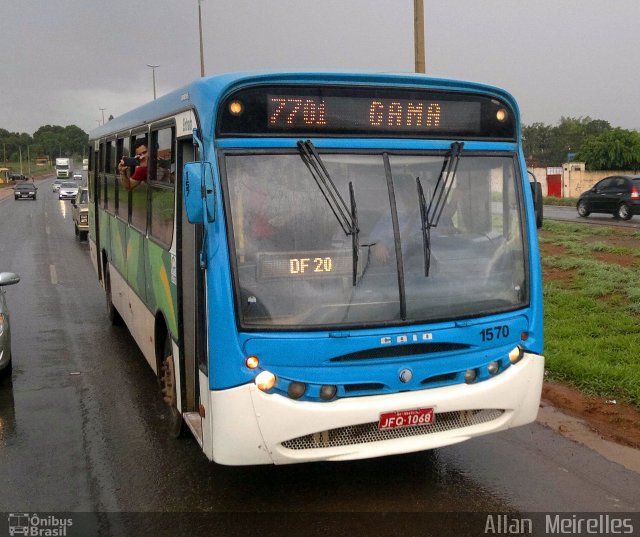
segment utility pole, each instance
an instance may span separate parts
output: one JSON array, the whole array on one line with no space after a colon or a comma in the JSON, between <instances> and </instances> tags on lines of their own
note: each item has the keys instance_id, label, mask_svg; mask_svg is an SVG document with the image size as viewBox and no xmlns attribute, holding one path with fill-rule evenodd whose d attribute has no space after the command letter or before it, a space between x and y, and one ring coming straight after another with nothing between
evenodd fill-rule
<instances>
[{"instance_id":1,"label":"utility pole","mask_svg":"<svg viewBox=\"0 0 640 537\"><path fill-rule=\"evenodd\" d=\"M104 110L105 112L106 108L99 108L99 109L102 113L102 124L103 126L105 121L104 114Z\"/></svg>"},{"instance_id":2,"label":"utility pole","mask_svg":"<svg viewBox=\"0 0 640 537\"><path fill-rule=\"evenodd\" d=\"M199 31L199 35L200 55L201 77L205 76L204 66L203 47L202 21L201 10L201 1L203 0L198 0L198 9Z\"/></svg>"},{"instance_id":3,"label":"utility pole","mask_svg":"<svg viewBox=\"0 0 640 537\"><path fill-rule=\"evenodd\" d=\"M424 7L423 0L414 0L414 38L415 60L415 73L426 73L425 50L424 23Z\"/></svg>"},{"instance_id":4,"label":"utility pole","mask_svg":"<svg viewBox=\"0 0 640 537\"><path fill-rule=\"evenodd\" d=\"M21 146L19 146L19 150L20 166L20 174L23 174L22 155L22 151Z\"/></svg>"}]
</instances>

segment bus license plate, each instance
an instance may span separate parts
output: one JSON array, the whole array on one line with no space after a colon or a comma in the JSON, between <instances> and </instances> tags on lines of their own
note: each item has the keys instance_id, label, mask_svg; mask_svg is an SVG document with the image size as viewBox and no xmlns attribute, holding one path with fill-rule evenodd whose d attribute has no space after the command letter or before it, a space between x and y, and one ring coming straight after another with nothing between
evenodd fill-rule
<instances>
[{"instance_id":1,"label":"bus license plate","mask_svg":"<svg viewBox=\"0 0 640 537\"><path fill-rule=\"evenodd\" d=\"M432 424L435 420L434 408L422 408L390 412L380 414L379 423L379 430L399 428L426 425Z\"/></svg>"}]
</instances>

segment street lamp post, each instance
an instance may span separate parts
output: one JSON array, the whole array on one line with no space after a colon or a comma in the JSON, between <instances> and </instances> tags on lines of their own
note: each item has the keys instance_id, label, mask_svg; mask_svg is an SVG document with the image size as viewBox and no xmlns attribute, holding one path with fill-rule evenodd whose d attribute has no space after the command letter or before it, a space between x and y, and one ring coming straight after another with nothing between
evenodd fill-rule
<instances>
[{"instance_id":1,"label":"street lamp post","mask_svg":"<svg viewBox=\"0 0 640 537\"><path fill-rule=\"evenodd\" d=\"M205 76L204 66L203 47L202 21L201 10L201 1L203 0L198 0L198 9L199 31L199 35L200 55L201 77Z\"/></svg>"},{"instance_id":2,"label":"street lamp post","mask_svg":"<svg viewBox=\"0 0 640 537\"><path fill-rule=\"evenodd\" d=\"M99 109L102 113L102 125L104 125L105 121L104 114L104 110L105 112L106 108L99 108Z\"/></svg>"},{"instance_id":3,"label":"street lamp post","mask_svg":"<svg viewBox=\"0 0 640 537\"><path fill-rule=\"evenodd\" d=\"M159 65L156 65L148 64L146 65L152 69L153 88L153 92L154 100L156 99L156 87L155 72L155 68L159 67Z\"/></svg>"}]
</instances>

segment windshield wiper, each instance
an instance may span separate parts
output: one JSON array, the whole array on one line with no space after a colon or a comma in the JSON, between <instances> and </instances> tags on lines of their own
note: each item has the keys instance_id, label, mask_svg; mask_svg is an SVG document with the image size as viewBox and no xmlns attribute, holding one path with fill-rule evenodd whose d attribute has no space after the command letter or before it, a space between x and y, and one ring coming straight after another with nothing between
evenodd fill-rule
<instances>
[{"instance_id":1,"label":"windshield wiper","mask_svg":"<svg viewBox=\"0 0 640 537\"><path fill-rule=\"evenodd\" d=\"M452 187L461 153L464 146L464 142L454 142L446 156L439 176L429 203L427 208L423 189L419 177L416 180L419 201L421 214L421 223L423 239L423 246L425 277L429 276L431 260L431 245L430 230L438 224Z\"/></svg>"},{"instance_id":2,"label":"windshield wiper","mask_svg":"<svg viewBox=\"0 0 640 537\"><path fill-rule=\"evenodd\" d=\"M349 182L350 206L349 208L334 183L328 171L311 140L299 140L297 144L301 157L307 166L311 174L346 236L351 235L352 239L353 277L353 286L356 286L359 252L359 233L356 202L352 182Z\"/></svg>"}]
</instances>

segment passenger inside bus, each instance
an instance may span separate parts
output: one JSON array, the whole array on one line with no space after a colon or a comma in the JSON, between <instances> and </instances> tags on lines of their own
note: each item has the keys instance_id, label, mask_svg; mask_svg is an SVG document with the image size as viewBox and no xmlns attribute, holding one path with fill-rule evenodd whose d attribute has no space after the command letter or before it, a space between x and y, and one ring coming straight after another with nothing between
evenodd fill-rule
<instances>
[{"instance_id":1,"label":"passenger inside bus","mask_svg":"<svg viewBox=\"0 0 640 537\"><path fill-rule=\"evenodd\" d=\"M128 158L123 156L118 165L120 182L125 189L132 190L142 182L147 180L148 158L148 141L144 138L136 141L135 146L135 160L137 164L132 165L132 162L128 162ZM133 173L131 170L133 167Z\"/></svg>"}]
</instances>

